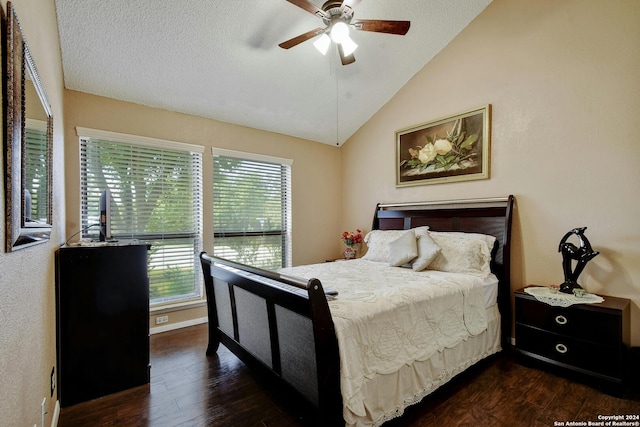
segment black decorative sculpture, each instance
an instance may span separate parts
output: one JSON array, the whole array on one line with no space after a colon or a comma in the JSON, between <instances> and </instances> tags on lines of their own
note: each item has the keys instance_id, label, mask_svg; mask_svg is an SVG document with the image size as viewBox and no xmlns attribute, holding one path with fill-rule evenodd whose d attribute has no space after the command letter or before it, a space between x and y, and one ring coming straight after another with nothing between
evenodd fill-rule
<instances>
[{"instance_id":1,"label":"black decorative sculpture","mask_svg":"<svg viewBox=\"0 0 640 427\"><path fill-rule=\"evenodd\" d=\"M587 263L600 253L597 251L593 251L590 243L584 234L587 227L580 228L575 228L569 232L567 232L560 242L558 251L562 253L563 259L564 282L560 286L560 291L564 293L572 294L574 289L583 289L577 282L577 279L583 270ZM574 235L578 236L580 247L576 247L573 243L567 242L568 238ZM575 269L571 270L573 261L576 261Z\"/></svg>"}]
</instances>

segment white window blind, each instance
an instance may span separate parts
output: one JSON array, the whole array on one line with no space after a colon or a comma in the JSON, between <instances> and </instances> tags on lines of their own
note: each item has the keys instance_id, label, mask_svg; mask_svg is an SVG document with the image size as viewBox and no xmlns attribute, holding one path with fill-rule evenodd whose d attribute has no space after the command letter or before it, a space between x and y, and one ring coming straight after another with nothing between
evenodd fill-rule
<instances>
[{"instance_id":1,"label":"white window blind","mask_svg":"<svg viewBox=\"0 0 640 427\"><path fill-rule=\"evenodd\" d=\"M213 174L213 201L214 255L264 269L275 269L291 265L291 160L275 158L225 150L214 149Z\"/></svg>"},{"instance_id":2,"label":"white window blind","mask_svg":"<svg viewBox=\"0 0 640 427\"><path fill-rule=\"evenodd\" d=\"M28 195L31 199L31 203L25 203L31 209L25 213L25 220L32 222L47 223L49 217L47 209L47 199L49 188L48 182L49 178L49 160L47 137L47 122L30 119L26 119L25 136L25 151L24 155L25 163L25 196Z\"/></svg>"},{"instance_id":3,"label":"white window blind","mask_svg":"<svg viewBox=\"0 0 640 427\"><path fill-rule=\"evenodd\" d=\"M94 131L99 137L84 136L79 129L81 144L81 185L82 225L86 235L98 238L98 230L90 227L99 222L99 201L102 191L108 188L111 192L111 232L115 239L136 239L151 246L148 258L151 305L163 304L202 298L202 289L198 255L202 247L201 228L202 206L202 153L192 151L188 145L168 144L164 141L159 141L156 148L148 138L137 141L132 137Z\"/></svg>"}]
</instances>

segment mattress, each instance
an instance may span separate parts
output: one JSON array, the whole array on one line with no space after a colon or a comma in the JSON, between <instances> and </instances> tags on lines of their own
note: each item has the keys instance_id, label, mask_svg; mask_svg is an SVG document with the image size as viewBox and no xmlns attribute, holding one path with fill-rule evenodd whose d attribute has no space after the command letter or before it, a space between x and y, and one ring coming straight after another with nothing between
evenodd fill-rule
<instances>
[{"instance_id":1,"label":"mattress","mask_svg":"<svg viewBox=\"0 0 640 427\"><path fill-rule=\"evenodd\" d=\"M308 279L317 278L329 292L336 291L337 295L328 298L338 340L341 363L341 390L344 404L343 413L347 425L375 425L403 411L405 407L429 392L448 376L463 369L495 350L495 341L499 350L499 320L497 333L487 332L496 312L497 280L492 274L487 278L470 275L427 270L419 272L378 262L358 259L354 260L303 266L285 269L280 272ZM442 371L437 368L444 353L459 347L464 348L462 357L449 358L453 365ZM379 387L391 378L396 381L391 390L396 390L394 396L381 395ZM490 345L477 348L472 343L487 335L498 339L489 338ZM425 374L417 373L430 366ZM466 350L468 341L472 351ZM438 373L432 378L434 370Z\"/></svg>"}]
</instances>

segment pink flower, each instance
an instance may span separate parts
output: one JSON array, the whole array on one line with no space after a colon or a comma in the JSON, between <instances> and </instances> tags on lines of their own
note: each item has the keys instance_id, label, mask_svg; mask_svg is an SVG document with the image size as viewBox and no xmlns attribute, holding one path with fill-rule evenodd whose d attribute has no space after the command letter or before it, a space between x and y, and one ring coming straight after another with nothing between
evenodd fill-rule
<instances>
[{"instance_id":1,"label":"pink flower","mask_svg":"<svg viewBox=\"0 0 640 427\"><path fill-rule=\"evenodd\" d=\"M353 246L351 245L362 243L363 239L362 236L361 231L362 230L358 229L354 232L346 231L342 233L341 240L348 246Z\"/></svg>"}]
</instances>

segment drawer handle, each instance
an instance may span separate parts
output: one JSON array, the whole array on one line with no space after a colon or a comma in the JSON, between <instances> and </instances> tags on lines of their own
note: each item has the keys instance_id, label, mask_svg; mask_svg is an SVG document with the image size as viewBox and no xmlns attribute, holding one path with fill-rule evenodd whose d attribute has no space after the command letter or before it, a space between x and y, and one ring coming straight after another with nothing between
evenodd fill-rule
<instances>
[{"instance_id":1,"label":"drawer handle","mask_svg":"<svg viewBox=\"0 0 640 427\"><path fill-rule=\"evenodd\" d=\"M557 352L562 354L567 353L568 349L566 345L559 343L560 344L556 344L555 348Z\"/></svg>"},{"instance_id":2,"label":"drawer handle","mask_svg":"<svg viewBox=\"0 0 640 427\"><path fill-rule=\"evenodd\" d=\"M568 321L567 318L562 315L559 315L555 317L555 320L559 325L563 325L567 324Z\"/></svg>"}]
</instances>

